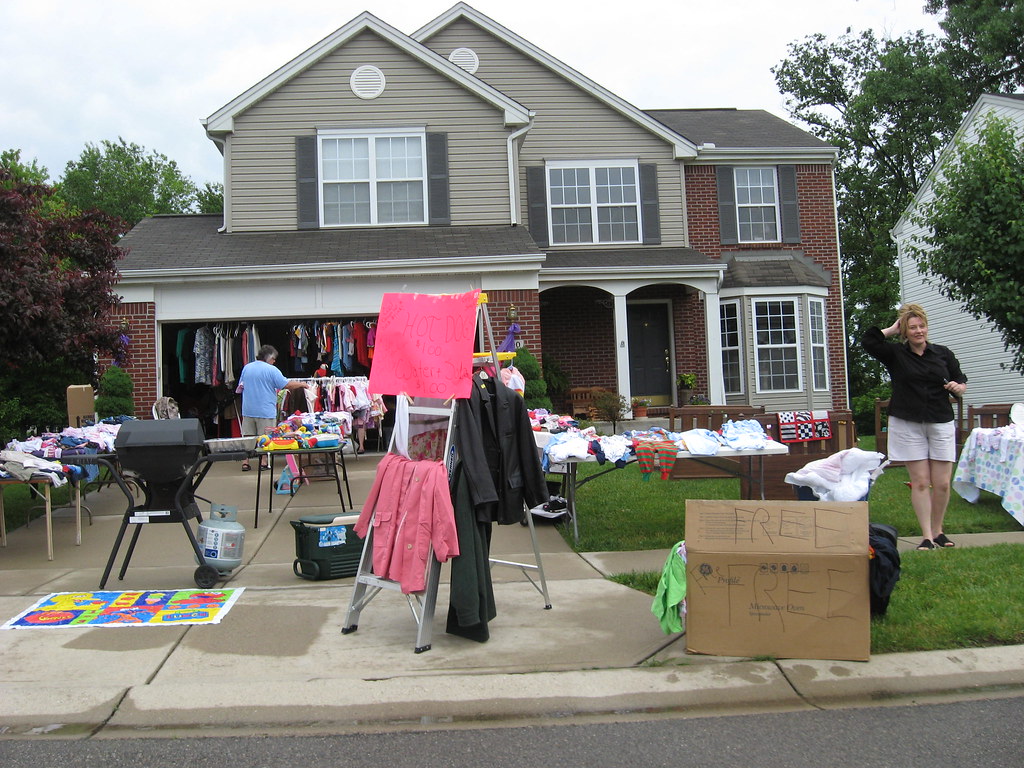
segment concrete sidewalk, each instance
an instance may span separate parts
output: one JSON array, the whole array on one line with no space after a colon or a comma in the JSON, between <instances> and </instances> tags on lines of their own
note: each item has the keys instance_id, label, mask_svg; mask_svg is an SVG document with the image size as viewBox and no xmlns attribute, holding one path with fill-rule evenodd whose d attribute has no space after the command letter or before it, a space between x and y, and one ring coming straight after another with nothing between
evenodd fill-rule
<instances>
[{"instance_id":1,"label":"concrete sidewalk","mask_svg":"<svg viewBox=\"0 0 1024 768\"><path fill-rule=\"evenodd\" d=\"M665 637L650 611L651 597L604 579L605 573L660 569L668 552L573 553L550 523L539 521L536 528L552 609L520 568L498 567L493 571L498 612L487 643L480 644L444 633L448 593L444 568L430 651L415 654L416 626L403 596L383 591L362 611L357 632L341 635L353 579L311 582L294 576L295 534L288 521L306 515L339 511L338 499L332 482L311 482L292 499L276 495L274 515L261 512L259 529L252 528L256 475L231 463L215 465L198 492L212 501L237 507L247 530L243 563L225 585L247 589L221 624L186 627L25 629L0 632L0 736L47 734L68 737L320 730L333 732L455 723L535 722L543 718L666 710L700 715L724 711L842 706L877 700L1024 686L1024 646L875 656L867 663L795 660L770 662L686 654L684 636ZM54 523L55 559L47 562L43 520L13 532L0 555L0 623L16 615L47 593L96 590L127 503L116 487L87 495L93 525L83 522L83 545L74 545L74 523L65 510ZM145 525L123 582L116 579L124 547L105 588L115 590L193 588L194 554L180 524ZM495 526L492 558L534 564L528 527ZM355 504L366 498L380 456L346 457ZM963 546L1011 540L1024 544L1024 534L956 536Z\"/></svg>"}]
</instances>

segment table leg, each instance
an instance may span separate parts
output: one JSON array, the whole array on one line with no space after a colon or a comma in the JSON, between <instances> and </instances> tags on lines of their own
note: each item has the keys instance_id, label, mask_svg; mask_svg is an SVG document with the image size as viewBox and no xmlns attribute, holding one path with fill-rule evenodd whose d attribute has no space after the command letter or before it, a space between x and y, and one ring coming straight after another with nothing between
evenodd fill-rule
<instances>
[{"instance_id":1,"label":"table leg","mask_svg":"<svg viewBox=\"0 0 1024 768\"><path fill-rule=\"evenodd\" d=\"M44 486L45 509L46 523L46 530L48 553L48 560L52 561L54 559L53 554L52 531L52 512L50 488L49 481Z\"/></svg>"},{"instance_id":2,"label":"table leg","mask_svg":"<svg viewBox=\"0 0 1024 768\"><path fill-rule=\"evenodd\" d=\"M76 528L76 545L81 547L82 538L81 515L81 480L77 476L74 483L75 491L75 506Z\"/></svg>"},{"instance_id":3,"label":"table leg","mask_svg":"<svg viewBox=\"0 0 1024 768\"><path fill-rule=\"evenodd\" d=\"M342 471L342 475L347 493L348 497L348 507L354 509L354 505L352 500L350 484L344 456L343 446L341 446L337 454L340 459ZM345 507L344 500L342 500L342 508L344 512ZM337 480L337 469L335 466L335 476ZM341 490L339 485L339 498L341 495Z\"/></svg>"},{"instance_id":4,"label":"table leg","mask_svg":"<svg viewBox=\"0 0 1024 768\"><path fill-rule=\"evenodd\" d=\"M577 545L579 540L576 506L576 497L577 465L573 462L568 462L566 466L568 480L567 485L567 508L572 519L573 529L574 541Z\"/></svg>"},{"instance_id":5,"label":"table leg","mask_svg":"<svg viewBox=\"0 0 1024 768\"><path fill-rule=\"evenodd\" d=\"M7 545L6 525L5 521L4 502L4 487L0 484L0 546L6 547Z\"/></svg>"},{"instance_id":6,"label":"table leg","mask_svg":"<svg viewBox=\"0 0 1024 768\"><path fill-rule=\"evenodd\" d=\"M261 458L257 456L257 482L255 502L254 521L254 529L258 527L258 523L260 504L261 492L262 464Z\"/></svg>"}]
</instances>

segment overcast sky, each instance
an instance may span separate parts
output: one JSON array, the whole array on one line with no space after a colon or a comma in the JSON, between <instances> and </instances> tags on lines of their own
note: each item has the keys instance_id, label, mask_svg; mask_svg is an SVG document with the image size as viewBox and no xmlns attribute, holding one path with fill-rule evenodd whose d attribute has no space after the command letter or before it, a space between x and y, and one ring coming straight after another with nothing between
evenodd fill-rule
<instances>
[{"instance_id":1,"label":"overcast sky","mask_svg":"<svg viewBox=\"0 0 1024 768\"><path fill-rule=\"evenodd\" d=\"M409 35L456 3L452 0L297 0L171 0L0 0L0 48L4 61L0 89L0 150L21 149L23 161L38 160L55 181L69 161L78 159L86 144L122 138L166 155L197 183L222 180L221 156L202 130L201 120L365 10ZM634 0L616 3L587 0L474 0L470 5L641 109L719 107L762 109L787 117L770 69L785 58L788 44L820 31L833 40L847 30L873 29L881 36L896 37L915 29L938 32L936 18L923 12L924 0Z\"/></svg>"}]
</instances>

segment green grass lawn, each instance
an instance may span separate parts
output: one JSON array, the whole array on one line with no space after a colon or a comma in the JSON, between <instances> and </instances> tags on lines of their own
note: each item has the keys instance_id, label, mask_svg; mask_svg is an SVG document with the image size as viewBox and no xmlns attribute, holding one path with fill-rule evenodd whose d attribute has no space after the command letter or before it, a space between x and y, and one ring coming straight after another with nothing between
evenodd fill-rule
<instances>
[{"instance_id":1,"label":"green grass lawn","mask_svg":"<svg viewBox=\"0 0 1024 768\"><path fill-rule=\"evenodd\" d=\"M1024 545L1000 545L925 552L910 551L902 554L902 574L894 592L886 616L872 620L872 653L978 647L1024 643L1024 592L1015 586L1024 583ZM684 538L686 499L740 499L738 479L642 480L636 463L589 481L578 490L577 501L580 542L575 545L569 526L559 526L563 537L577 552L663 549L667 557L672 544ZM894 526L902 537L916 538L920 532L911 507L905 467L890 467L872 487L869 498L870 520ZM954 540L958 533L1022 531L1022 526L1003 509L997 496L983 492L978 504L970 505L953 492L947 514L946 530ZM613 580L653 595L661 574L656 571L612 575ZM590 463L578 466L581 480L605 469ZM872 450L874 438L862 439L861 448Z\"/></svg>"}]
</instances>

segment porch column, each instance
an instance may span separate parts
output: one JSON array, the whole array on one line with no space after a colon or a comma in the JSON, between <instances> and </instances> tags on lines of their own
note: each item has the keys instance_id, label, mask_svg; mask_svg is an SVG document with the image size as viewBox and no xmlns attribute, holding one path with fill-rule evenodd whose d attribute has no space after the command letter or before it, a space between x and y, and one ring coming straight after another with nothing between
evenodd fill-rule
<instances>
[{"instance_id":1,"label":"porch column","mask_svg":"<svg viewBox=\"0 0 1024 768\"><path fill-rule=\"evenodd\" d=\"M614 323L616 362L616 376L618 393L624 397L627 403L631 402L628 331L626 294L614 293Z\"/></svg>"},{"instance_id":2,"label":"porch column","mask_svg":"<svg viewBox=\"0 0 1024 768\"><path fill-rule=\"evenodd\" d=\"M725 404L724 384L722 365L720 305L718 292L704 292L706 341L709 389L707 394L712 404Z\"/></svg>"}]
</instances>

